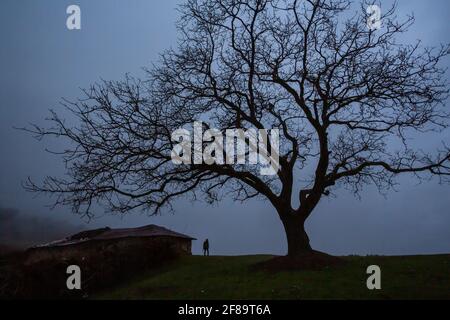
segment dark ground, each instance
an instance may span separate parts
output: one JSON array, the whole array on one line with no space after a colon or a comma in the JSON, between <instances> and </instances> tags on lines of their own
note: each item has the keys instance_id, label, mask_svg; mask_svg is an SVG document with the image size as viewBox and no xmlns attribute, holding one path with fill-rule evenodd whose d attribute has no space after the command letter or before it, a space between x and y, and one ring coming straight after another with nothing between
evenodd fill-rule
<instances>
[{"instance_id":1,"label":"dark ground","mask_svg":"<svg viewBox=\"0 0 450 320\"><path fill-rule=\"evenodd\" d=\"M97 299L252 299L450 299L450 255L436 255L432 256L401 256L397 257L377 256L360 257L356 256L342 257L343 264L318 270L271 272L255 270L255 266L273 258L269 256L249 256L209 257L195 256L183 258L157 270L135 276L133 280L127 281L116 287L90 297ZM374 264L380 266L382 273L381 277L382 289L371 291L366 288L367 272L367 267Z\"/></svg>"}]
</instances>

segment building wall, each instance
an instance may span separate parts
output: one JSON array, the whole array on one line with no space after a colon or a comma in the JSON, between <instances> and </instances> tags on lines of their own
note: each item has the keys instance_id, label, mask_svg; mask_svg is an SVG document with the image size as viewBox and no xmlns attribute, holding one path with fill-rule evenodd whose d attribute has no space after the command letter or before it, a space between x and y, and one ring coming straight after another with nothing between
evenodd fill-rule
<instances>
[{"instance_id":1,"label":"building wall","mask_svg":"<svg viewBox=\"0 0 450 320\"><path fill-rule=\"evenodd\" d=\"M128 238L108 240L103 240L89 241L82 243L73 245L58 247L48 247L34 248L29 250L27 255L26 264L31 264L48 260L53 260L82 262L88 260L97 260L101 259L106 260L116 261L120 259L126 259L148 261L159 259L163 259L167 256L180 255L191 255L191 240L189 239L170 237L148 237L146 238Z\"/></svg>"}]
</instances>

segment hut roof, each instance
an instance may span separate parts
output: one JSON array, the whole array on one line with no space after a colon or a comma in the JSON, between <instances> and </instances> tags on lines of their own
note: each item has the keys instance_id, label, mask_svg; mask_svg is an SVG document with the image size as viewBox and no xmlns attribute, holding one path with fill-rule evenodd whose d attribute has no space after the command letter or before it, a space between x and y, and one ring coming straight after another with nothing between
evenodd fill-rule
<instances>
[{"instance_id":1,"label":"hut roof","mask_svg":"<svg viewBox=\"0 0 450 320\"><path fill-rule=\"evenodd\" d=\"M181 238L191 240L196 240L195 238L179 233L157 225L148 225L143 227L133 228L112 229L108 227L104 228L85 231L76 234L63 239L35 247L35 248L42 247L55 247L72 245L89 241L102 240L109 240L134 237L168 237Z\"/></svg>"}]
</instances>

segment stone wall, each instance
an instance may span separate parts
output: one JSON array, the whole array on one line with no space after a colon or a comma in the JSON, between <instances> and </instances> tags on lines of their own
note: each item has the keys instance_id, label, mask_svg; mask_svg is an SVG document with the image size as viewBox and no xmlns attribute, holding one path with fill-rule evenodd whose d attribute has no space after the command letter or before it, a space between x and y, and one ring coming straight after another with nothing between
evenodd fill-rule
<instances>
[{"instance_id":1,"label":"stone wall","mask_svg":"<svg viewBox=\"0 0 450 320\"><path fill-rule=\"evenodd\" d=\"M130 238L88 241L76 244L58 247L42 247L29 249L27 253L26 264L31 264L48 260L71 261L80 262L88 260L97 260L100 258L109 261L121 260L126 258L135 261L151 261L155 259L162 259L166 256L183 255L191 255L191 240L183 238L167 237Z\"/></svg>"}]
</instances>

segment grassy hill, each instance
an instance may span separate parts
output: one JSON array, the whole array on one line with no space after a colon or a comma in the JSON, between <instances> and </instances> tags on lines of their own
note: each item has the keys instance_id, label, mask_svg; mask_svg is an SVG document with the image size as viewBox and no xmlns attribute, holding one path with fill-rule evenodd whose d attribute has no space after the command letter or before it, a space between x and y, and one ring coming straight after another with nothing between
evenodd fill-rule
<instances>
[{"instance_id":1,"label":"grassy hill","mask_svg":"<svg viewBox=\"0 0 450 320\"><path fill-rule=\"evenodd\" d=\"M96 299L450 299L450 255L437 255L433 256L413 256L393 257L379 256L357 257L345 257L346 262L343 266L319 271L301 271L274 273L254 270L253 265L271 258L270 256L242 256L224 257L220 256L208 257L195 256L183 258L163 268L137 276L131 281L94 297ZM380 266L382 273L382 290L369 291L366 286L366 267L374 264Z\"/></svg>"}]
</instances>

